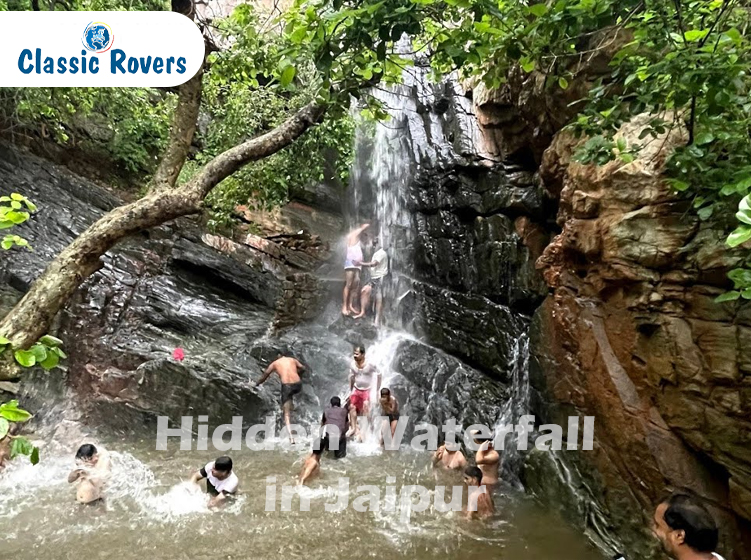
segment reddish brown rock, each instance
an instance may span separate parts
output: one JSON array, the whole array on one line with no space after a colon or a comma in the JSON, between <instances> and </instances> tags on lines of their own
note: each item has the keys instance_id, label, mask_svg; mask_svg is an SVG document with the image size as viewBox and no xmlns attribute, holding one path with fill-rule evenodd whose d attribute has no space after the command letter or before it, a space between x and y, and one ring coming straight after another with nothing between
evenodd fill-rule
<instances>
[{"instance_id":1,"label":"reddish brown rock","mask_svg":"<svg viewBox=\"0 0 751 560\"><path fill-rule=\"evenodd\" d=\"M541 173L549 192L560 193L558 222L562 229L536 263L553 292L537 313L534 353L539 355L535 386L548 397L548 414L555 416L573 406L579 414L596 415L596 451L579 459L595 470L603 488L619 494L617 502L606 496L596 498L622 528L623 539L642 554L650 553L640 548L638 531L617 509L630 502L632 508L646 512L668 489L689 488L707 500L722 523L722 553L739 560L751 541L751 372L751 304L740 302L717 304L713 300L728 287L726 273L741 257L722 246L722 230L696 220L685 201L668 187L662 174L669 149L686 139L682 131L675 131L655 142L630 165L615 161L600 167L571 162L575 140L559 134L544 155ZM644 118L637 118L619 132L628 144L637 137Z\"/></svg>"}]
</instances>

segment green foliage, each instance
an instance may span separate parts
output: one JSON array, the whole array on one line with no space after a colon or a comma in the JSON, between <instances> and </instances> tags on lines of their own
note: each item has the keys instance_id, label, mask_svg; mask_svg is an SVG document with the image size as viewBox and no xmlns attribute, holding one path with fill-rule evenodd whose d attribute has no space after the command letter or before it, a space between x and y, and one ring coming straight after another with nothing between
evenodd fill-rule
<instances>
[{"instance_id":1,"label":"green foliage","mask_svg":"<svg viewBox=\"0 0 751 560\"><path fill-rule=\"evenodd\" d=\"M9 436L10 422L18 423L28 421L32 416L29 412L18 407L18 400L12 400L0 405L0 440L9 437L11 438L10 457L12 459L19 455L26 455L30 457L32 464L36 465L39 461L39 450L29 441L25 438L20 436Z\"/></svg>"},{"instance_id":2,"label":"green foliage","mask_svg":"<svg viewBox=\"0 0 751 560\"><path fill-rule=\"evenodd\" d=\"M9 228L23 223L29 219L31 213L36 211L36 207L33 202L18 193L11 193L11 196L0 196L0 230ZM5 234L0 242L0 246L4 250L8 250L15 246L22 247L32 250L26 239L14 234Z\"/></svg>"},{"instance_id":3,"label":"green foliage","mask_svg":"<svg viewBox=\"0 0 751 560\"><path fill-rule=\"evenodd\" d=\"M652 115L640 138L643 143L662 142L665 133L680 128L687 132L687 144L676 149L667 162L671 185L691 198L700 220L721 219L736 205L739 224L728 238L728 246L738 246L751 240L751 214L739 206L751 191L751 45L746 32L751 22L751 12L745 2L734 0L551 0L528 6L520 2L445 0L443 16L426 27L426 37L433 37L436 49L433 64L438 73L460 68L463 75L480 77L490 88L504 84L513 64L528 72L539 70L548 88L566 88L592 57L603 55L610 58L609 72L598 78L581 104L581 112L569 128L590 137L576 156L577 161L602 164L618 156L625 162L633 159L614 146L614 135L622 123L641 113Z\"/></svg>"}]
</instances>

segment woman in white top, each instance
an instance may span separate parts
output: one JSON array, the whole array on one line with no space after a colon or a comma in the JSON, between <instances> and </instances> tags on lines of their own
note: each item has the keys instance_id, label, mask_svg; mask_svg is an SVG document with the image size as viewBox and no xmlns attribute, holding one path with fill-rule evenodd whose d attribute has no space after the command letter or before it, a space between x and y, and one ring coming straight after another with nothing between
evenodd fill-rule
<instances>
[{"instance_id":1,"label":"woman in white top","mask_svg":"<svg viewBox=\"0 0 751 560\"><path fill-rule=\"evenodd\" d=\"M361 266L363 259L362 245L360 239L361 234L370 226L366 223L355 229L350 232L347 237L347 248L344 266L345 272L345 283L343 294L342 314L346 316L357 314L358 311L355 306L359 297L360 276Z\"/></svg>"}]
</instances>

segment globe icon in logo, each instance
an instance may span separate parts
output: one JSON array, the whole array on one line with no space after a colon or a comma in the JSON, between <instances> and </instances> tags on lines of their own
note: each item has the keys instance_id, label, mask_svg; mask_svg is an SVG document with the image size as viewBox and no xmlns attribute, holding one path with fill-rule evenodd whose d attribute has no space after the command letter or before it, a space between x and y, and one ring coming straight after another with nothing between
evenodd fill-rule
<instances>
[{"instance_id":1,"label":"globe icon in logo","mask_svg":"<svg viewBox=\"0 0 751 560\"><path fill-rule=\"evenodd\" d=\"M107 51L112 45L114 38L114 34L109 26L102 22L90 22L85 29L82 38L83 45L90 51L97 53L101 53Z\"/></svg>"}]
</instances>

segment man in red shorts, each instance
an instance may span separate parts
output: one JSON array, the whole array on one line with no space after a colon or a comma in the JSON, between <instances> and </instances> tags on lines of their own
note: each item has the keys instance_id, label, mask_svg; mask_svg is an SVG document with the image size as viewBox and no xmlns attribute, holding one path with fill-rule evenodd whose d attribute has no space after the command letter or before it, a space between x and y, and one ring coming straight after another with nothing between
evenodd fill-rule
<instances>
[{"instance_id":1,"label":"man in red shorts","mask_svg":"<svg viewBox=\"0 0 751 560\"><path fill-rule=\"evenodd\" d=\"M350 425L358 439L362 440L357 419L358 416L367 416L369 412L370 393L374 381L376 385L376 391L380 391L381 379L381 375L374 365L365 361L365 349L363 345L359 345L354 348L353 360L350 366L349 377L351 393L349 398L350 410Z\"/></svg>"}]
</instances>

